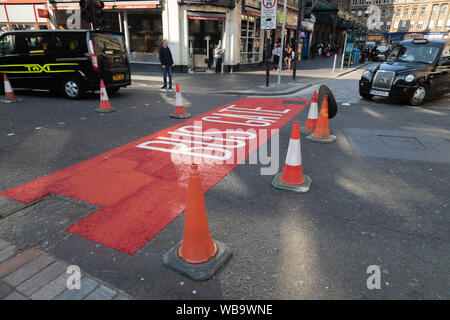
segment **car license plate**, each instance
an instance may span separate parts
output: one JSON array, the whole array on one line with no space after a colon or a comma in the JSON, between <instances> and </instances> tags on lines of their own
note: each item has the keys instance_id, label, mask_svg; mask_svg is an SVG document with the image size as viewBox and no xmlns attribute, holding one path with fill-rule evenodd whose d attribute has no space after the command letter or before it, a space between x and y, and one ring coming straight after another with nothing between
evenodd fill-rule
<instances>
[{"instance_id":1,"label":"car license plate","mask_svg":"<svg viewBox=\"0 0 450 320\"><path fill-rule=\"evenodd\" d=\"M389 92L388 91L374 90L370 90L370 94L380 96L387 97L389 96Z\"/></svg>"},{"instance_id":2,"label":"car license plate","mask_svg":"<svg viewBox=\"0 0 450 320\"><path fill-rule=\"evenodd\" d=\"M124 75L122 74L118 74L113 76L113 81L123 80L124 79Z\"/></svg>"}]
</instances>

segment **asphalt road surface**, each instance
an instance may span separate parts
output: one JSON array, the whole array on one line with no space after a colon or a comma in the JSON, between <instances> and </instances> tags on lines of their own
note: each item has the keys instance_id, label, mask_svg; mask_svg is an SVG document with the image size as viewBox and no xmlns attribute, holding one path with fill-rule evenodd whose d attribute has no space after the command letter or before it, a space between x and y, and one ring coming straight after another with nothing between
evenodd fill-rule
<instances>
[{"instance_id":1,"label":"asphalt road surface","mask_svg":"<svg viewBox=\"0 0 450 320\"><path fill-rule=\"evenodd\" d=\"M449 189L450 165L450 100L448 96L419 107L410 107L401 102L378 99L368 102L360 99L357 90L360 70L326 83L334 93L339 106L338 115L329 124L338 141L330 145L316 144L302 138L303 171L312 178L311 190L305 194L282 192L271 187L272 175L261 175L261 164L240 164L206 193L205 198L212 237L229 245L234 255L211 280L204 282L192 281L166 268L162 262L162 255L183 237L184 212L132 256L64 231L67 227L98 209L95 205L60 197L49 197L28 207L13 200L0 196L0 237L16 244L21 248L35 246L140 299L450 299L449 251L450 219ZM174 92L154 91L143 88L129 88L122 91L110 101L119 111L108 114L95 113L98 103L98 94L81 101L71 101L42 92L23 92L19 94L23 101L16 104L0 104L0 192L88 159L180 122L167 116L174 108ZM183 97L187 111L196 116L241 98L229 95L186 93ZM285 125L279 132L280 168L285 160L293 120L306 123L307 107ZM367 267L378 265L381 271L381 289L368 290L367 285ZM313 87L286 98L293 99L311 99Z\"/></svg>"}]
</instances>

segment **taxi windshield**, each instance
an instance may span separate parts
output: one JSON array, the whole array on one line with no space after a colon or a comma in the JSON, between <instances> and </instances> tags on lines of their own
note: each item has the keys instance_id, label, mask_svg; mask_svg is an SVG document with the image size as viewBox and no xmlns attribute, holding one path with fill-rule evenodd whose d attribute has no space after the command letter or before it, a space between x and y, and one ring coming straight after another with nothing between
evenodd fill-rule
<instances>
[{"instance_id":1,"label":"taxi windshield","mask_svg":"<svg viewBox=\"0 0 450 320\"><path fill-rule=\"evenodd\" d=\"M430 64L434 62L436 58L439 53L439 47L432 46L428 44L427 45L421 44L415 44L411 43L406 45L400 45L394 48L386 60L390 62L396 61L407 62L413 62L417 63Z\"/></svg>"}]
</instances>

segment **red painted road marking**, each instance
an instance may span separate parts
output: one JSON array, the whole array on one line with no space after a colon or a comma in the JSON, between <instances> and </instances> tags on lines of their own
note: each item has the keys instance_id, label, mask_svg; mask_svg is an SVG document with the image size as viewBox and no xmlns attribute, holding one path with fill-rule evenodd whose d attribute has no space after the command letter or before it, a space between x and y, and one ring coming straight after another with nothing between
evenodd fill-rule
<instances>
[{"instance_id":1,"label":"red painted road marking","mask_svg":"<svg viewBox=\"0 0 450 320\"><path fill-rule=\"evenodd\" d=\"M282 104L287 99L246 98L237 101L120 147L75 165L8 190L0 194L27 203L34 201L51 193L59 194L95 204L102 208L67 228L70 232L129 254L133 254L165 227L185 209L186 190L191 158L203 160L199 165L205 193L275 133L269 129L279 129L303 109L311 101L289 99L300 103L298 105ZM265 129L269 130L266 136L258 134Z\"/></svg>"}]
</instances>

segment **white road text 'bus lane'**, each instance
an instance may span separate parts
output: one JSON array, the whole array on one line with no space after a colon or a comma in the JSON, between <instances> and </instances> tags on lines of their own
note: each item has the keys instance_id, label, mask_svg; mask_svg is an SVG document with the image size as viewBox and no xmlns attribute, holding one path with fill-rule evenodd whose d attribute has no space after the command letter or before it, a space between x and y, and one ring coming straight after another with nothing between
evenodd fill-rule
<instances>
[{"instance_id":1,"label":"white road text 'bus lane'","mask_svg":"<svg viewBox=\"0 0 450 320\"><path fill-rule=\"evenodd\" d=\"M257 140L257 135L263 141L268 140L268 130L263 128L270 126L275 123L291 110L287 109L281 111L264 109L260 107L254 108L245 108L232 105L202 117L200 121L195 121L193 125L184 126L169 132L170 137L159 136L154 140L148 141L140 144L136 147L145 149L166 152L179 155L185 155L191 157L172 157L172 161L179 163L189 163L193 161L192 157L194 157L196 163L200 163L206 159L213 159L206 162L234 164L239 163L246 159L246 144L250 152L258 149ZM202 130L202 121L251 127L247 130L239 129L225 129L224 131L215 129ZM260 153L260 162L265 165L271 163L276 154L276 162L278 163L278 152L273 148L278 148L278 143L271 144L271 151L272 157L267 157L267 146L264 146L264 152ZM257 153L250 154L249 164L257 164ZM271 129L271 133L278 138L278 129ZM278 165L274 168L265 174L270 174L274 171L278 171ZM279 141L275 138L275 142Z\"/></svg>"}]
</instances>

